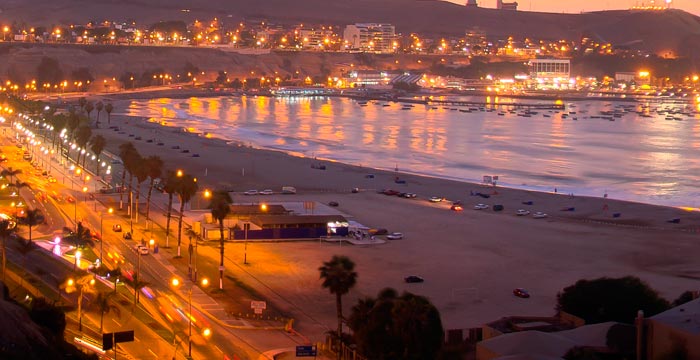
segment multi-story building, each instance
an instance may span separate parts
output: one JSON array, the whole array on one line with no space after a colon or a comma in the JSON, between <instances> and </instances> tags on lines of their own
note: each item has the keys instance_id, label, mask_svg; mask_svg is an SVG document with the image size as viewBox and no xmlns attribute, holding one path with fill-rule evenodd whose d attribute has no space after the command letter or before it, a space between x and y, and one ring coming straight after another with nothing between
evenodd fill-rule
<instances>
[{"instance_id":1,"label":"multi-story building","mask_svg":"<svg viewBox=\"0 0 700 360\"><path fill-rule=\"evenodd\" d=\"M307 50L324 50L330 47L331 42L335 42L334 34L331 28L311 29L308 28L298 29L299 39L302 49Z\"/></svg>"},{"instance_id":2,"label":"multi-story building","mask_svg":"<svg viewBox=\"0 0 700 360\"><path fill-rule=\"evenodd\" d=\"M398 45L394 26L390 24L368 23L358 23L346 26L343 35L346 50L357 50L369 52L384 53L392 53L397 49Z\"/></svg>"},{"instance_id":3,"label":"multi-story building","mask_svg":"<svg viewBox=\"0 0 700 360\"><path fill-rule=\"evenodd\" d=\"M534 84L532 84L540 88L569 88L571 77L571 68L569 59L531 59L529 62L530 77Z\"/></svg>"}]
</instances>

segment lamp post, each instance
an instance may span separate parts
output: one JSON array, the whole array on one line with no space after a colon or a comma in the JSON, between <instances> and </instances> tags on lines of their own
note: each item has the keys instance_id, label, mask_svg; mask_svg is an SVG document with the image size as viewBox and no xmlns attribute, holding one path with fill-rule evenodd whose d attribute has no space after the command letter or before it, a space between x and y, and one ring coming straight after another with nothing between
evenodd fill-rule
<instances>
[{"instance_id":1,"label":"lamp post","mask_svg":"<svg viewBox=\"0 0 700 360\"><path fill-rule=\"evenodd\" d=\"M103 231L103 221L104 213L101 213L100 218L100 236L102 237L100 243L100 259L99 257L100 263L100 267L103 263L103 244L105 240L104 232ZM107 212L109 213L107 214L112 214L114 209L110 207Z\"/></svg>"},{"instance_id":2,"label":"lamp post","mask_svg":"<svg viewBox=\"0 0 700 360\"><path fill-rule=\"evenodd\" d=\"M70 293L77 290L79 292L78 301L79 332L82 332L82 300L84 291L87 285L91 287L95 285L95 279L90 276L86 276L77 280L71 278L67 280L66 285L66 292Z\"/></svg>"},{"instance_id":3,"label":"lamp post","mask_svg":"<svg viewBox=\"0 0 700 360\"><path fill-rule=\"evenodd\" d=\"M192 358L192 321L193 317L192 312L192 291L197 281L191 281L188 291L188 308L189 306L188 315L188 358ZM181 285L181 281L177 278L173 278L171 281L171 285L176 288L177 288ZM207 287L209 283L208 279L204 278L199 284L203 287ZM207 328L203 330L203 336L211 336L211 330Z\"/></svg>"},{"instance_id":4,"label":"lamp post","mask_svg":"<svg viewBox=\"0 0 700 360\"><path fill-rule=\"evenodd\" d=\"M76 268L80 268L78 267L82 253L78 250L76 250L74 257L75 258L74 265L74 271L76 271Z\"/></svg>"}]
</instances>

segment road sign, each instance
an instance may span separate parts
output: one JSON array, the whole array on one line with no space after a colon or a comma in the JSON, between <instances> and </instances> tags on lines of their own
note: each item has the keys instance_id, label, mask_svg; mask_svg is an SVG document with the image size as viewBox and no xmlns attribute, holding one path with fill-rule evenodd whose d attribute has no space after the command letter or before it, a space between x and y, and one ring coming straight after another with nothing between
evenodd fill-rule
<instances>
[{"instance_id":1,"label":"road sign","mask_svg":"<svg viewBox=\"0 0 700 360\"><path fill-rule=\"evenodd\" d=\"M111 333L107 333L103 334L102 338L103 342L103 350L108 350L113 348L116 343L129 342L134 341L134 332L133 330L127 331Z\"/></svg>"},{"instance_id":2,"label":"road sign","mask_svg":"<svg viewBox=\"0 0 700 360\"><path fill-rule=\"evenodd\" d=\"M304 346L296 346L296 356L299 357L306 357L317 356L317 347L312 345L308 345Z\"/></svg>"},{"instance_id":3,"label":"road sign","mask_svg":"<svg viewBox=\"0 0 700 360\"><path fill-rule=\"evenodd\" d=\"M254 309L266 309L266 302L264 301L251 301L251 308Z\"/></svg>"}]
</instances>

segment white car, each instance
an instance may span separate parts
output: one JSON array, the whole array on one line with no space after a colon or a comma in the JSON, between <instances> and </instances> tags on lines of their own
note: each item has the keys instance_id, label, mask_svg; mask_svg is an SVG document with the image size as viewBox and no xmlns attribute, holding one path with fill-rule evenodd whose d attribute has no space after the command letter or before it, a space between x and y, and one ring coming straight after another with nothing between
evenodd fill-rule
<instances>
[{"instance_id":1,"label":"white car","mask_svg":"<svg viewBox=\"0 0 700 360\"><path fill-rule=\"evenodd\" d=\"M532 216L537 219L541 218L545 218L549 216L545 213L541 212L535 212Z\"/></svg>"},{"instance_id":2,"label":"white car","mask_svg":"<svg viewBox=\"0 0 700 360\"><path fill-rule=\"evenodd\" d=\"M517 216L526 216L530 214L530 211L523 209L518 209L516 213Z\"/></svg>"},{"instance_id":3,"label":"white car","mask_svg":"<svg viewBox=\"0 0 700 360\"><path fill-rule=\"evenodd\" d=\"M443 197L439 197L433 196L434 197L430 197L429 200L431 202L438 203L436 202L441 202L445 199Z\"/></svg>"},{"instance_id":4,"label":"white car","mask_svg":"<svg viewBox=\"0 0 700 360\"><path fill-rule=\"evenodd\" d=\"M386 238L390 240L399 240L403 238L403 234L399 232L394 232L392 233L387 235Z\"/></svg>"},{"instance_id":5,"label":"white car","mask_svg":"<svg viewBox=\"0 0 700 360\"><path fill-rule=\"evenodd\" d=\"M243 193L245 195L258 195L258 191L256 190L248 190Z\"/></svg>"},{"instance_id":6,"label":"white car","mask_svg":"<svg viewBox=\"0 0 700 360\"><path fill-rule=\"evenodd\" d=\"M474 206L475 211L476 210L481 210L488 209L490 205L482 204L481 203Z\"/></svg>"},{"instance_id":7,"label":"white car","mask_svg":"<svg viewBox=\"0 0 700 360\"><path fill-rule=\"evenodd\" d=\"M273 193L274 192L270 189L267 189L260 191L259 195L272 195Z\"/></svg>"},{"instance_id":8,"label":"white car","mask_svg":"<svg viewBox=\"0 0 700 360\"><path fill-rule=\"evenodd\" d=\"M149 254L149 250L147 246L141 245L137 245L134 247L138 254L145 255Z\"/></svg>"}]
</instances>

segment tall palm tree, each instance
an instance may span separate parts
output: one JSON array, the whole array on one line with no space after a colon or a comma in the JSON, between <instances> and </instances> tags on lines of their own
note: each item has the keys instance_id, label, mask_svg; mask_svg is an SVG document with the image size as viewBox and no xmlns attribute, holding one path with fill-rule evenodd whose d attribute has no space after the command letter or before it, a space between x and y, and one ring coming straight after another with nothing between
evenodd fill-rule
<instances>
[{"instance_id":1,"label":"tall palm tree","mask_svg":"<svg viewBox=\"0 0 700 360\"><path fill-rule=\"evenodd\" d=\"M121 314L120 308L116 305L115 305L113 297L117 294L111 291L109 292L99 292L94 300L93 304L95 304L100 311L101 315L100 322L100 334L102 334L104 329L103 325L104 315L113 312L120 318Z\"/></svg>"},{"instance_id":2,"label":"tall palm tree","mask_svg":"<svg viewBox=\"0 0 700 360\"><path fill-rule=\"evenodd\" d=\"M185 204L189 202L196 193L198 189L198 186L195 178L188 174L183 174L179 182L179 186L177 187L177 191L180 201L180 208L178 222L178 235L177 239L178 243L178 247L177 256L180 257L181 255L181 243L182 223L183 221Z\"/></svg>"},{"instance_id":3,"label":"tall palm tree","mask_svg":"<svg viewBox=\"0 0 700 360\"><path fill-rule=\"evenodd\" d=\"M111 114L113 110L113 106L111 103L107 103L105 106L105 110L107 114L108 118L108 125L111 124Z\"/></svg>"},{"instance_id":4,"label":"tall palm tree","mask_svg":"<svg viewBox=\"0 0 700 360\"><path fill-rule=\"evenodd\" d=\"M11 222L8 220L0 220L0 239L2 242L2 258L3 256L2 264L2 268L3 282L5 281L6 263L6 243L10 236L14 232L14 228L11 228Z\"/></svg>"},{"instance_id":5,"label":"tall palm tree","mask_svg":"<svg viewBox=\"0 0 700 360\"><path fill-rule=\"evenodd\" d=\"M337 332L338 346L338 359L340 359L341 351L340 353L342 338L342 323L343 319L342 312L342 295L347 294L352 287L356 284L357 274L354 270L355 265L354 262L345 256L334 255L330 261L323 263L323 266L319 267L320 277L323 280L322 287L328 289L331 293L336 295L336 306L338 322Z\"/></svg>"},{"instance_id":6,"label":"tall palm tree","mask_svg":"<svg viewBox=\"0 0 700 360\"><path fill-rule=\"evenodd\" d=\"M31 244L32 240L32 228L37 225L43 222L44 217L40 209L32 209L26 211L25 216L22 220L22 224L28 226L29 231L29 235L28 240Z\"/></svg>"},{"instance_id":7,"label":"tall palm tree","mask_svg":"<svg viewBox=\"0 0 700 360\"><path fill-rule=\"evenodd\" d=\"M96 120L95 125L96 128L100 128L99 127L100 114L104 107L104 104L101 102L103 101L98 101L95 106L95 108L97 111L97 116Z\"/></svg>"},{"instance_id":8,"label":"tall palm tree","mask_svg":"<svg viewBox=\"0 0 700 360\"><path fill-rule=\"evenodd\" d=\"M80 126L76 131L75 140L76 138L76 144L82 149L86 149L87 144L90 139L92 135L92 130L87 126ZM78 151L76 162L78 164L80 164L80 151ZM83 165L84 167L85 158L87 154L86 150L83 156Z\"/></svg>"},{"instance_id":9,"label":"tall palm tree","mask_svg":"<svg viewBox=\"0 0 700 360\"><path fill-rule=\"evenodd\" d=\"M224 253L224 245L225 241L224 236L224 220L231 212L230 206L232 199L227 191L218 190L213 193L210 202L209 207L211 210L212 217L218 221L220 233L220 266L219 289L223 291Z\"/></svg>"},{"instance_id":10,"label":"tall palm tree","mask_svg":"<svg viewBox=\"0 0 700 360\"><path fill-rule=\"evenodd\" d=\"M168 202L166 220L166 247L167 245L167 239L169 238L171 218L172 216L172 209L173 197L176 192L179 185L180 178L177 175L175 171L169 170L167 172L164 186L164 190L168 195Z\"/></svg>"},{"instance_id":11,"label":"tall palm tree","mask_svg":"<svg viewBox=\"0 0 700 360\"><path fill-rule=\"evenodd\" d=\"M119 146L119 156L122 161L123 165L121 184L122 190L125 186L125 181L127 172L129 172L129 166L131 165L131 161L134 155L138 153L134 145L130 142L126 142ZM120 191L120 209L122 208L124 191Z\"/></svg>"},{"instance_id":12,"label":"tall palm tree","mask_svg":"<svg viewBox=\"0 0 700 360\"><path fill-rule=\"evenodd\" d=\"M91 102L87 102L87 103L84 108L84 109L87 114L88 120L88 124L90 121L90 113L94 110L94 106L92 102L90 101Z\"/></svg>"},{"instance_id":13,"label":"tall palm tree","mask_svg":"<svg viewBox=\"0 0 700 360\"><path fill-rule=\"evenodd\" d=\"M11 166L7 168L0 171L0 176L6 177L10 177L9 183L12 184L15 176L23 172L22 171L21 169L13 169Z\"/></svg>"},{"instance_id":14,"label":"tall palm tree","mask_svg":"<svg viewBox=\"0 0 700 360\"><path fill-rule=\"evenodd\" d=\"M106 140L103 136L98 134L93 136L90 140L90 149L95 155L97 159L96 164L96 175L100 177L100 156L106 146Z\"/></svg>"},{"instance_id":15,"label":"tall palm tree","mask_svg":"<svg viewBox=\"0 0 700 360\"><path fill-rule=\"evenodd\" d=\"M155 182L156 179L160 179L162 175L164 163L162 159L158 156L153 155L146 158L145 162L148 170L148 177L150 178L150 182L147 196L146 211L146 220L149 221L150 211L151 197Z\"/></svg>"},{"instance_id":16,"label":"tall palm tree","mask_svg":"<svg viewBox=\"0 0 700 360\"><path fill-rule=\"evenodd\" d=\"M137 224L138 222L138 205L140 202L141 188L142 183L148 179L148 171L149 173L148 164L146 161L140 161L136 163L133 170L137 181L136 198L136 214L135 212L136 219Z\"/></svg>"}]
</instances>

